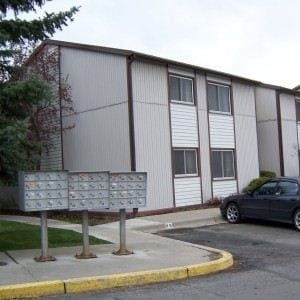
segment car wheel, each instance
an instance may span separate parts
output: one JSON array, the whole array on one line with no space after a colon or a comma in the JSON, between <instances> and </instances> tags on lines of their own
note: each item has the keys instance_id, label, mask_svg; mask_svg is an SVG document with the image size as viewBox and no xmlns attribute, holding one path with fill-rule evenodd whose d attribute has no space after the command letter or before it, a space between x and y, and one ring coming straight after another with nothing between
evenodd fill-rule
<instances>
[{"instance_id":1,"label":"car wheel","mask_svg":"<svg viewBox=\"0 0 300 300\"><path fill-rule=\"evenodd\" d=\"M228 222L234 224L239 222L240 220L240 214L238 206L234 203L231 203L227 206L226 211L226 217ZM299 216L300 218L300 214L299 212Z\"/></svg>"},{"instance_id":2,"label":"car wheel","mask_svg":"<svg viewBox=\"0 0 300 300\"><path fill-rule=\"evenodd\" d=\"M300 231L300 209L297 209L294 215L294 224L296 228L296 229Z\"/></svg>"}]
</instances>

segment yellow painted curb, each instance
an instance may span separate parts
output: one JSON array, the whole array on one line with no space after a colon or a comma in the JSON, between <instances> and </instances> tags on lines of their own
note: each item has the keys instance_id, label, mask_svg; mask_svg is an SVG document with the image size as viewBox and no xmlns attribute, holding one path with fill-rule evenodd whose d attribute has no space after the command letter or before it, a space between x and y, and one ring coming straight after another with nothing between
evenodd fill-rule
<instances>
[{"instance_id":1,"label":"yellow painted curb","mask_svg":"<svg viewBox=\"0 0 300 300\"><path fill-rule=\"evenodd\" d=\"M12 299L30 297L36 297L44 295L61 294L65 292L64 287L64 283L58 280L56 281L49 281L39 282L20 284L0 286L0 300L8 299Z\"/></svg>"},{"instance_id":2,"label":"yellow painted curb","mask_svg":"<svg viewBox=\"0 0 300 300\"><path fill-rule=\"evenodd\" d=\"M219 253L221 257L219 259L199 264L186 266L187 268L188 277L191 277L203 275L223 270L232 266L233 264L233 259L232 255L228 252L224 251L220 251Z\"/></svg>"},{"instance_id":3,"label":"yellow painted curb","mask_svg":"<svg viewBox=\"0 0 300 300\"><path fill-rule=\"evenodd\" d=\"M135 272L102 276L89 277L83 278L64 280L66 293L72 293L88 291L105 289L117 287L132 286L139 285L162 282L183 279L187 279L187 269L184 267L174 267L176 268L171 268L154 270Z\"/></svg>"}]
</instances>

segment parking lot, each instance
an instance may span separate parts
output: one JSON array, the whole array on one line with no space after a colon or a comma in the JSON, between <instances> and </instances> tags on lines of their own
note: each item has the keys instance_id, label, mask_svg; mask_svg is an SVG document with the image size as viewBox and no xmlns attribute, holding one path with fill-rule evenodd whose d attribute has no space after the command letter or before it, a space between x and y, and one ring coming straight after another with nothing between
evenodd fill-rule
<instances>
[{"instance_id":1,"label":"parking lot","mask_svg":"<svg viewBox=\"0 0 300 300\"><path fill-rule=\"evenodd\" d=\"M285 298L291 300L298 300L300 292L300 234L290 225L265 222L249 222L236 225L224 224L191 229L177 229L160 232L160 235L189 242L227 250L233 254L235 259L234 267L219 273L187 280L139 287L118 289L107 292L92 293L83 295L68 295L56 297L48 297L50 299L93 299L192 299L217 300L221 299L240 300L266 299L281 300ZM183 256L189 253L182 253Z\"/></svg>"}]
</instances>

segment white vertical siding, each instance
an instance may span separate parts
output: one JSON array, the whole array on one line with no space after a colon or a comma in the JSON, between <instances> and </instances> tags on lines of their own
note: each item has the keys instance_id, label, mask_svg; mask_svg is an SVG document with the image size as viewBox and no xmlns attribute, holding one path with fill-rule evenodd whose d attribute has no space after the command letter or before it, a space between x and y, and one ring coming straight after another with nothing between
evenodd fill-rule
<instances>
[{"instance_id":1,"label":"white vertical siding","mask_svg":"<svg viewBox=\"0 0 300 300\"><path fill-rule=\"evenodd\" d=\"M220 114L209 114L210 137L211 148L231 148L231 149L235 148L234 135L234 125L233 118L234 117Z\"/></svg>"},{"instance_id":2,"label":"white vertical siding","mask_svg":"<svg viewBox=\"0 0 300 300\"><path fill-rule=\"evenodd\" d=\"M212 198L212 192L210 158L210 148L208 122L207 106L206 87L206 81L205 76L199 74L196 75L197 98L198 114L199 130L200 150L199 148L200 153L201 175L203 202L204 202Z\"/></svg>"},{"instance_id":3,"label":"white vertical siding","mask_svg":"<svg viewBox=\"0 0 300 300\"><path fill-rule=\"evenodd\" d=\"M148 174L148 199L147 210L169 208L174 206L173 199L173 186L172 181L173 179L171 161L171 143L169 117L168 97L167 68L135 61L132 65L132 79L134 103L135 149L136 153L136 165L137 171L146 171Z\"/></svg>"},{"instance_id":4,"label":"white vertical siding","mask_svg":"<svg viewBox=\"0 0 300 300\"><path fill-rule=\"evenodd\" d=\"M256 120L255 107L255 94L254 87L243 84L233 82L232 87L232 92L234 104L234 109L235 115L234 119L235 123L235 129L237 168L237 172L238 186L240 191L254 178L259 177L258 149Z\"/></svg>"},{"instance_id":5,"label":"white vertical siding","mask_svg":"<svg viewBox=\"0 0 300 300\"><path fill-rule=\"evenodd\" d=\"M300 151L300 122L297 122L297 127L298 141L298 147Z\"/></svg>"},{"instance_id":6,"label":"white vertical siding","mask_svg":"<svg viewBox=\"0 0 300 300\"><path fill-rule=\"evenodd\" d=\"M195 177L191 178L185 177L187 178L175 178L174 180L175 194L175 199L176 207L201 204L201 188L200 177Z\"/></svg>"},{"instance_id":7,"label":"white vertical siding","mask_svg":"<svg viewBox=\"0 0 300 300\"><path fill-rule=\"evenodd\" d=\"M198 148L198 136L197 117L196 108L195 106L191 106L171 103L170 107L171 111L172 140L172 147L193 147Z\"/></svg>"},{"instance_id":8,"label":"white vertical siding","mask_svg":"<svg viewBox=\"0 0 300 300\"><path fill-rule=\"evenodd\" d=\"M294 96L285 94L281 94L280 97L281 121L282 131L282 148L283 152L284 172L284 176L299 176L299 162L298 147L297 126L296 121L295 100Z\"/></svg>"},{"instance_id":9,"label":"white vertical siding","mask_svg":"<svg viewBox=\"0 0 300 300\"><path fill-rule=\"evenodd\" d=\"M74 103L75 115L71 116L64 116L63 121L65 123L75 119L75 128L65 131L63 136L65 169L72 170L95 170L130 171L130 150L129 139L127 81L126 57L121 56L61 47L61 69L63 77L67 77L72 90L72 99Z\"/></svg>"},{"instance_id":10,"label":"white vertical siding","mask_svg":"<svg viewBox=\"0 0 300 300\"><path fill-rule=\"evenodd\" d=\"M256 87L255 92L256 104L257 126L258 146L259 160L260 170L267 170L275 172L278 177L280 174L280 164L279 145L278 128L277 119L276 96L276 92L274 89L261 87Z\"/></svg>"},{"instance_id":11,"label":"white vertical siding","mask_svg":"<svg viewBox=\"0 0 300 300\"><path fill-rule=\"evenodd\" d=\"M235 180L227 180L225 181L213 181L213 197L218 197L216 198L222 197L220 198L225 197L237 193L237 181Z\"/></svg>"},{"instance_id":12,"label":"white vertical siding","mask_svg":"<svg viewBox=\"0 0 300 300\"><path fill-rule=\"evenodd\" d=\"M115 172L126 171L130 171L129 147L128 122L127 118L128 114L128 106L126 102L125 103L93 111L77 114L75 117L76 126L71 130L65 131L63 136L64 148L65 150L64 155L65 169L75 171L85 170L94 171L111 171ZM69 121L67 120L74 117L73 116L63 118L64 123Z\"/></svg>"}]
</instances>

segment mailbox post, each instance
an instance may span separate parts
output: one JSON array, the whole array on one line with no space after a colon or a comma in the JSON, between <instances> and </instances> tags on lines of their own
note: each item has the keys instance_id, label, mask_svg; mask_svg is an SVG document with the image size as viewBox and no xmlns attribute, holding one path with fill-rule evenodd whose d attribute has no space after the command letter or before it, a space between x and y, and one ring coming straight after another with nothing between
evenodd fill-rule
<instances>
[{"instance_id":1,"label":"mailbox post","mask_svg":"<svg viewBox=\"0 0 300 300\"><path fill-rule=\"evenodd\" d=\"M118 209L120 212L120 249L112 253L118 255L126 255L133 254L133 252L128 250L126 246L126 209L132 209L146 206L147 173L142 172L132 172L128 173L111 173L110 178L110 209Z\"/></svg>"},{"instance_id":2,"label":"mailbox post","mask_svg":"<svg viewBox=\"0 0 300 300\"><path fill-rule=\"evenodd\" d=\"M47 211L68 209L68 173L65 171L49 171L45 172L41 171L34 171L32 172L19 172L19 206L21 210L26 212L41 211L41 256L35 258L36 261L41 262L57 260L54 257L48 254L48 236L47 215Z\"/></svg>"},{"instance_id":3,"label":"mailbox post","mask_svg":"<svg viewBox=\"0 0 300 300\"><path fill-rule=\"evenodd\" d=\"M108 208L109 186L109 172L69 172L69 211L82 211L82 227L83 245L83 249L81 254L76 254L75 257L81 259L96 258L97 256L90 251L89 246L89 236L88 215L88 211L94 209L99 209Z\"/></svg>"}]
</instances>

